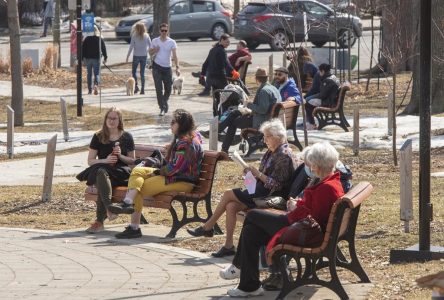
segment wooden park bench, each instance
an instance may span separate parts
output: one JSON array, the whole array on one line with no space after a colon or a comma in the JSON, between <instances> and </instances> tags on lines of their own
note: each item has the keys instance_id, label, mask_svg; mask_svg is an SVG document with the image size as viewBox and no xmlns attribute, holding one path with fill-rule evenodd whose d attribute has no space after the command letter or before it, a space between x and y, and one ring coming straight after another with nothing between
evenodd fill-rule
<instances>
[{"instance_id":1,"label":"wooden park bench","mask_svg":"<svg viewBox=\"0 0 444 300\"><path fill-rule=\"evenodd\" d=\"M350 299L340 281L337 272L337 267L345 268L356 274L363 283L371 282L363 269L357 257L355 246L355 232L361 203L370 195L373 189L372 185L367 182L360 182L334 204L331 210L324 237L321 246L314 248L301 247L287 244L278 244L267 254L268 258L273 260L273 264L279 265L284 281L283 288L276 299L282 299L293 290L301 286L312 284L324 286L332 290L342 299ZM287 273L287 266L288 258L292 258L296 261L297 269L296 279ZM329 268L330 277L329 281L319 278L316 273L319 269ZM340 241L347 241L350 262L345 257L338 245ZM302 259L305 263L305 271L302 273ZM324 257L329 261L323 261Z\"/></svg>"},{"instance_id":2,"label":"wooden park bench","mask_svg":"<svg viewBox=\"0 0 444 300\"><path fill-rule=\"evenodd\" d=\"M164 209L168 209L171 214L173 223L170 231L166 237L169 238L174 238L178 230L185 225L192 222L205 222L212 214L211 202L212 188L215 172L218 161L227 158L223 153L214 151L204 151L204 156L199 181L190 193L178 192L165 192L153 197L148 197L144 198L144 206ZM141 158L149 156L157 149L165 154L165 148L161 146L156 146L137 144L135 146L136 158ZM112 201L117 202L123 201L127 190L126 186L113 187ZM85 200L97 201L97 191L95 187L87 187L85 191ZM207 218L202 218L198 212L198 204L202 201L204 201ZM172 201L180 202L182 209L182 214L180 220ZM192 216L188 217L188 210L187 203L192 204ZM217 234L222 232L216 223L215 230Z\"/></svg>"},{"instance_id":3,"label":"wooden park bench","mask_svg":"<svg viewBox=\"0 0 444 300\"><path fill-rule=\"evenodd\" d=\"M298 139L296 131L296 122L300 106L294 101L290 100L274 104L271 110L270 114L270 118L278 118L283 122L284 126L287 130L292 130L294 140L289 142L297 147L301 151L303 148ZM243 140L239 148L241 151L246 152L245 156L247 157L257 150L259 149L263 149L267 147L265 143L263 138L263 134L257 129L253 128L246 128L241 131L241 136Z\"/></svg>"},{"instance_id":4,"label":"wooden park bench","mask_svg":"<svg viewBox=\"0 0 444 300\"><path fill-rule=\"evenodd\" d=\"M346 92L350 90L350 84L345 84L341 86L338 94L336 104L334 107L316 107L313 111L313 115L318 121L318 129L321 129L328 125L336 125L340 127L345 131L348 132L348 128L350 125L344 115L343 108Z\"/></svg>"}]
</instances>

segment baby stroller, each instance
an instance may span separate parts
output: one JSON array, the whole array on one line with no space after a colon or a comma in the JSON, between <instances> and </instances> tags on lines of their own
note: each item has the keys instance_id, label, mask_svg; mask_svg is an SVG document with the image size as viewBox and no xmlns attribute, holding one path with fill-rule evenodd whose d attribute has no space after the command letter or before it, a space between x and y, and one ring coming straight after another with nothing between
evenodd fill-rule
<instances>
[{"instance_id":1,"label":"baby stroller","mask_svg":"<svg viewBox=\"0 0 444 300\"><path fill-rule=\"evenodd\" d=\"M240 85L229 84L223 89L219 89L214 91L213 96L213 112L214 116L217 116L220 122L224 120L233 110L238 109L238 106L243 103L247 96L248 95L245 91ZM231 145L235 145L241 142L240 135L236 135ZM219 142L223 142L225 135L224 133L219 133L218 138Z\"/></svg>"}]
</instances>

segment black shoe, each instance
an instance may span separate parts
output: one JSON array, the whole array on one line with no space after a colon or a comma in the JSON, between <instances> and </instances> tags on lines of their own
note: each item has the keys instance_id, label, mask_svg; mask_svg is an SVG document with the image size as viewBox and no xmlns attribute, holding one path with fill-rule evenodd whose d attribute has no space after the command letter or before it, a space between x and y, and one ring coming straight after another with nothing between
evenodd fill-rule
<instances>
[{"instance_id":1,"label":"black shoe","mask_svg":"<svg viewBox=\"0 0 444 300\"><path fill-rule=\"evenodd\" d=\"M125 239L138 238L142 237L141 229L139 228L136 230L132 229L132 227L131 226L127 226L124 231L115 235L116 238L119 239Z\"/></svg>"},{"instance_id":2,"label":"black shoe","mask_svg":"<svg viewBox=\"0 0 444 300\"><path fill-rule=\"evenodd\" d=\"M227 248L223 246L224 247L221 247L219 251L211 254L211 256L220 258L223 257L228 256L235 255L236 251L236 249L233 245L231 248Z\"/></svg>"},{"instance_id":3,"label":"black shoe","mask_svg":"<svg viewBox=\"0 0 444 300\"><path fill-rule=\"evenodd\" d=\"M204 91L200 93L198 93L198 96L209 96L210 94L210 92L206 92Z\"/></svg>"},{"instance_id":4,"label":"black shoe","mask_svg":"<svg viewBox=\"0 0 444 300\"><path fill-rule=\"evenodd\" d=\"M202 226L200 226L195 229L187 229L187 232L191 235L195 237L205 236L206 237L213 237L214 233L214 231L213 229L207 230L209 231L204 230Z\"/></svg>"},{"instance_id":5,"label":"black shoe","mask_svg":"<svg viewBox=\"0 0 444 300\"><path fill-rule=\"evenodd\" d=\"M283 279L281 274L279 273L276 274L272 273L271 275L262 282L262 287L263 285L264 290L269 291L274 291L281 290L283 286Z\"/></svg>"},{"instance_id":6,"label":"black shoe","mask_svg":"<svg viewBox=\"0 0 444 300\"><path fill-rule=\"evenodd\" d=\"M191 72L192 76L196 78L200 78L201 74L201 72Z\"/></svg>"},{"instance_id":7,"label":"black shoe","mask_svg":"<svg viewBox=\"0 0 444 300\"><path fill-rule=\"evenodd\" d=\"M139 91L139 89L137 85L136 84L134 91L134 93L138 93Z\"/></svg>"},{"instance_id":8,"label":"black shoe","mask_svg":"<svg viewBox=\"0 0 444 300\"><path fill-rule=\"evenodd\" d=\"M140 92L140 96L141 95L145 94L143 87Z\"/></svg>"},{"instance_id":9,"label":"black shoe","mask_svg":"<svg viewBox=\"0 0 444 300\"><path fill-rule=\"evenodd\" d=\"M113 213L116 214L130 214L134 213L134 208L132 204L128 204L124 202L120 203L112 203L112 204L108 206L108 210Z\"/></svg>"},{"instance_id":10,"label":"black shoe","mask_svg":"<svg viewBox=\"0 0 444 300\"><path fill-rule=\"evenodd\" d=\"M202 130L198 132L204 137L208 139L209 137L209 130L205 131Z\"/></svg>"},{"instance_id":11,"label":"black shoe","mask_svg":"<svg viewBox=\"0 0 444 300\"><path fill-rule=\"evenodd\" d=\"M163 110L165 114L168 112L169 107L168 103L165 103L164 106Z\"/></svg>"}]
</instances>

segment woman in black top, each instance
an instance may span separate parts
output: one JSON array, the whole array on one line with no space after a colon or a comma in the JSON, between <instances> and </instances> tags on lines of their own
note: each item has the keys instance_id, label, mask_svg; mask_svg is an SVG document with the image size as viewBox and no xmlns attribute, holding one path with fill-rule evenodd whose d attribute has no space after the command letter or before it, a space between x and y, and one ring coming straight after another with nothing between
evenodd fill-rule
<instances>
[{"instance_id":1,"label":"woman in black top","mask_svg":"<svg viewBox=\"0 0 444 300\"><path fill-rule=\"evenodd\" d=\"M96 216L96 220L86 231L89 233L96 233L104 230L103 222L107 216L109 220L114 220L117 216L108 211L108 207L111 203L112 187L117 186L127 185L131 169L128 165L134 164L135 152L134 141L132 135L124 130L123 125L122 113L117 108L113 107L106 112L103 124L102 129L95 133L92 139L89 147L88 162L89 167L76 177L81 181L86 181L87 185L95 185L97 189L98 193Z\"/></svg>"},{"instance_id":2,"label":"woman in black top","mask_svg":"<svg viewBox=\"0 0 444 300\"><path fill-rule=\"evenodd\" d=\"M105 44L102 37L101 38L99 29L94 25L94 35L88 36L83 40L82 47L82 57L85 61L85 63L87 70L87 76L88 94L92 94L92 72L94 72L94 94L97 95L98 93L97 87L100 82L100 59L102 54L104 58L104 64L107 60L107 53Z\"/></svg>"}]
</instances>

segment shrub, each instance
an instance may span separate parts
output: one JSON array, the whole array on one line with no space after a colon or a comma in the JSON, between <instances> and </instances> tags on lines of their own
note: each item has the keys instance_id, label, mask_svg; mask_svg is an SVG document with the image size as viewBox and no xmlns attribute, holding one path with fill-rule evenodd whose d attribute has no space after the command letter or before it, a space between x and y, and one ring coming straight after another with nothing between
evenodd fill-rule
<instances>
[{"instance_id":1,"label":"shrub","mask_svg":"<svg viewBox=\"0 0 444 300\"><path fill-rule=\"evenodd\" d=\"M22 72L23 76L27 77L33 74L33 66L32 59L28 57L24 59L22 63Z\"/></svg>"},{"instance_id":2,"label":"shrub","mask_svg":"<svg viewBox=\"0 0 444 300\"><path fill-rule=\"evenodd\" d=\"M0 73L10 74L10 57L0 57Z\"/></svg>"}]
</instances>

